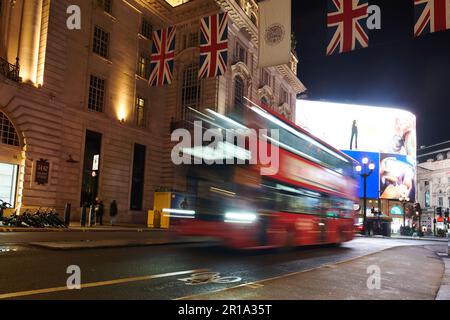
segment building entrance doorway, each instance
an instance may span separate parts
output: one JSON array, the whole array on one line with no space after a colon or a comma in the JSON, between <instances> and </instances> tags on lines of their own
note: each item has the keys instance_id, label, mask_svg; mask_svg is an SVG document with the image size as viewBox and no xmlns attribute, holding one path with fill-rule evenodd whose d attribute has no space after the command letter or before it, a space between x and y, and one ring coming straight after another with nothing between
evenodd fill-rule
<instances>
[{"instance_id":1,"label":"building entrance doorway","mask_svg":"<svg viewBox=\"0 0 450 320\"><path fill-rule=\"evenodd\" d=\"M86 130L85 149L84 153L82 181L80 202L80 206L93 204L98 194L98 189L100 173L100 168L99 166L95 176L92 175L93 170L94 158L101 155L101 150L102 134L94 131Z\"/></svg>"},{"instance_id":2,"label":"building entrance doorway","mask_svg":"<svg viewBox=\"0 0 450 320\"><path fill-rule=\"evenodd\" d=\"M9 203L13 207L17 207L18 203L18 199L17 194L19 189L18 185L19 177L19 170L22 158L21 153L21 143L19 135L11 121L4 113L0 111L0 200Z\"/></svg>"}]
</instances>

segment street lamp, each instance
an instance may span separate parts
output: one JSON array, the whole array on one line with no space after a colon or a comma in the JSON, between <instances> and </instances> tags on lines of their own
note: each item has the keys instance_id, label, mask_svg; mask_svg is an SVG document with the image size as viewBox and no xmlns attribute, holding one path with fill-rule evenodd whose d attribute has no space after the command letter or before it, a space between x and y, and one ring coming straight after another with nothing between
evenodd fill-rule
<instances>
[{"instance_id":1,"label":"street lamp","mask_svg":"<svg viewBox=\"0 0 450 320\"><path fill-rule=\"evenodd\" d=\"M410 198L408 197L406 193L404 193L399 199L403 206L403 227L407 226L406 225L406 204L410 202Z\"/></svg>"},{"instance_id":2,"label":"street lamp","mask_svg":"<svg viewBox=\"0 0 450 320\"><path fill-rule=\"evenodd\" d=\"M363 179L364 183L363 208L363 233L366 234L367 225L366 224L367 199L367 179L373 172L375 168L375 164L371 161L370 161L368 157L363 157L362 162L363 166L359 165L357 165L355 169L358 173Z\"/></svg>"}]
</instances>

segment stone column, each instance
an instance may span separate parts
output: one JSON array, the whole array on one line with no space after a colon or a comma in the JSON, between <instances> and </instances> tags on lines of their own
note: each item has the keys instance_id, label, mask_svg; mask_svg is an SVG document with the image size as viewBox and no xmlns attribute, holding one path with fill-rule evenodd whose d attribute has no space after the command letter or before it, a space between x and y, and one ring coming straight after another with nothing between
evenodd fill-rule
<instances>
[{"instance_id":1,"label":"stone column","mask_svg":"<svg viewBox=\"0 0 450 320\"><path fill-rule=\"evenodd\" d=\"M24 0L22 17L20 38L19 47L19 60L21 68L20 70L21 76L25 82L31 82L35 84L37 81L37 75L39 54L40 36L41 32L42 10L43 0Z\"/></svg>"}]
</instances>

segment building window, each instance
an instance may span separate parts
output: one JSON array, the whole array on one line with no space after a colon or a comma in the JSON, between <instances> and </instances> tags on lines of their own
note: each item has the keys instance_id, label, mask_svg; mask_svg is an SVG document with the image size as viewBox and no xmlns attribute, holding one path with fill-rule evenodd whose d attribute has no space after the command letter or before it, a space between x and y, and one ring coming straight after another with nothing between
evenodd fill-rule
<instances>
[{"instance_id":1,"label":"building window","mask_svg":"<svg viewBox=\"0 0 450 320\"><path fill-rule=\"evenodd\" d=\"M152 38L152 33L153 29L151 24L147 19L143 18L142 20L141 27L141 35L142 35L147 38L150 39Z\"/></svg>"},{"instance_id":2,"label":"building window","mask_svg":"<svg viewBox=\"0 0 450 320\"><path fill-rule=\"evenodd\" d=\"M429 186L429 181L424 181L424 185L427 186Z\"/></svg>"},{"instance_id":3,"label":"building window","mask_svg":"<svg viewBox=\"0 0 450 320\"><path fill-rule=\"evenodd\" d=\"M444 160L444 155L441 153L440 152L437 156L437 161L441 161Z\"/></svg>"},{"instance_id":4,"label":"building window","mask_svg":"<svg viewBox=\"0 0 450 320\"><path fill-rule=\"evenodd\" d=\"M150 67L151 59L146 56L142 55L139 57L138 64L138 68L137 73L139 76L148 80L150 76Z\"/></svg>"},{"instance_id":5,"label":"building window","mask_svg":"<svg viewBox=\"0 0 450 320\"><path fill-rule=\"evenodd\" d=\"M101 8L106 12L110 14L112 13L112 0L97 0L97 5Z\"/></svg>"},{"instance_id":6,"label":"building window","mask_svg":"<svg viewBox=\"0 0 450 320\"><path fill-rule=\"evenodd\" d=\"M135 144L134 147L133 168L132 177L131 187L130 202L130 210L140 211L143 207L143 196L145 175L146 146L138 144Z\"/></svg>"},{"instance_id":7,"label":"building window","mask_svg":"<svg viewBox=\"0 0 450 320\"><path fill-rule=\"evenodd\" d=\"M430 192L428 189L425 193L425 207L428 208L429 208L431 204L430 203Z\"/></svg>"},{"instance_id":8,"label":"building window","mask_svg":"<svg viewBox=\"0 0 450 320\"><path fill-rule=\"evenodd\" d=\"M0 143L3 144L14 146L20 146L19 142L19 138L17 133L13 125L9 119L8 119L4 113L0 112Z\"/></svg>"},{"instance_id":9,"label":"building window","mask_svg":"<svg viewBox=\"0 0 450 320\"><path fill-rule=\"evenodd\" d=\"M234 56L236 62L240 62L247 63L247 51L244 46L239 43L241 42L236 41L236 45L235 49Z\"/></svg>"},{"instance_id":10,"label":"building window","mask_svg":"<svg viewBox=\"0 0 450 320\"><path fill-rule=\"evenodd\" d=\"M93 48L93 52L101 56L102 57L107 58L108 56L108 51L109 33L108 33L99 27L95 26L94 31Z\"/></svg>"},{"instance_id":11,"label":"building window","mask_svg":"<svg viewBox=\"0 0 450 320\"><path fill-rule=\"evenodd\" d=\"M145 128L146 126L146 100L140 97L137 97L136 100L136 125L141 128Z\"/></svg>"},{"instance_id":12,"label":"building window","mask_svg":"<svg viewBox=\"0 0 450 320\"><path fill-rule=\"evenodd\" d=\"M439 207L443 207L443 197L439 197L438 200L438 205Z\"/></svg>"},{"instance_id":13,"label":"building window","mask_svg":"<svg viewBox=\"0 0 450 320\"><path fill-rule=\"evenodd\" d=\"M17 185L18 167L17 165L2 163L0 163L0 198L4 201L9 203L14 206L15 205Z\"/></svg>"},{"instance_id":14,"label":"building window","mask_svg":"<svg viewBox=\"0 0 450 320\"><path fill-rule=\"evenodd\" d=\"M244 81L241 76L237 76L235 77L234 98L234 102L235 108L243 108L244 106L245 86Z\"/></svg>"},{"instance_id":15,"label":"building window","mask_svg":"<svg viewBox=\"0 0 450 320\"><path fill-rule=\"evenodd\" d=\"M268 71L266 70L262 70L261 81L263 86L264 85L270 85L270 75Z\"/></svg>"},{"instance_id":16,"label":"building window","mask_svg":"<svg viewBox=\"0 0 450 320\"><path fill-rule=\"evenodd\" d=\"M285 103L289 104L289 96L287 92L284 88L280 88L280 97L281 103Z\"/></svg>"},{"instance_id":17,"label":"building window","mask_svg":"<svg viewBox=\"0 0 450 320\"><path fill-rule=\"evenodd\" d=\"M187 34L183 35L182 40L182 50L184 50L188 48L197 47L199 46L199 36L198 32L194 32Z\"/></svg>"},{"instance_id":18,"label":"building window","mask_svg":"<svg viewBox=\"0 0 450 320\"><path fill-rule=\"evenodd\" d=\"M182 120L191 120L189 114L190 116L189 108L198 109L200 102L200 90L201 92L200 83L198 77L199 68L198 64L191 64L185 68L183 72L182 93Z\"/></svg>"},{"instance_id":19,"label":"building window","mask_svg":"<svg viewBox=\"0 0 450 320\"><path fill-rule=\"evenodd\" d=\"M88 106L89 109L99 112L103 112L104 106L105 96L106 84L106 80L100 78L92 75L90 77L89 95Z\"/></svg>"}]
</instances>

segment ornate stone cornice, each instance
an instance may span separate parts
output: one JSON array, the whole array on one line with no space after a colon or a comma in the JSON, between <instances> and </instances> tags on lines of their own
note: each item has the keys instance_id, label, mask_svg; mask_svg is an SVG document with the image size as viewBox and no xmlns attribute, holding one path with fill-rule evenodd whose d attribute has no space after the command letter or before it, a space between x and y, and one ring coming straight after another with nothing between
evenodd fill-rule
<instances>
[{"instance_id":1,"label":"ornate stone cornice","mask_svg":"<svg viewBox=\"0 0 450 320\"><path fill-rule=\"evenodd\" d=\"M290 65L284 64L285 65L280 65L275 67L275 68L283 77L289 84L292 87L296 94L302 93L306 91L306 87L304 85L298 78L296 74Z\"/></svg>"},{"instance_id":2,"label":"ornate stone cornice","mask_svg":"<svg viewBox=\"0 0 450 320\"><path fill-rule=\"evenodd\" d=\"M248 67L245 63L241 62L237 62L236 64L232 65L231 70L232 68L233 76L237 74L243 75L247 80L251 80L252 79L252 75Z\"/></svg>"},{"instance_id":3,"label":"ornate stone cornice","mask_svg":"<svg viewBox=\"0 0 450 320\"><path fill-rule=\"evenodd\" d=\"M217 4L219 4L222 9L228 13L230 17L237 26L245 30L249 33L252 42L257 46L258 40L258 29L255 25L239 5L233 0L215 0Z\"/></svg>"},{"instance_id":4,"label":"ornate stone cornice","mask_svg":"<svg viewBox=\"0 0 450 320\"><path fill-rule=\"evenodd\" d=\"M259 89L258 90L258 95L260 98L264 96L272 100L274 98L274 94L272 88L270 87L271 86L265 85Z\"/></svg>"}]
</instances>

